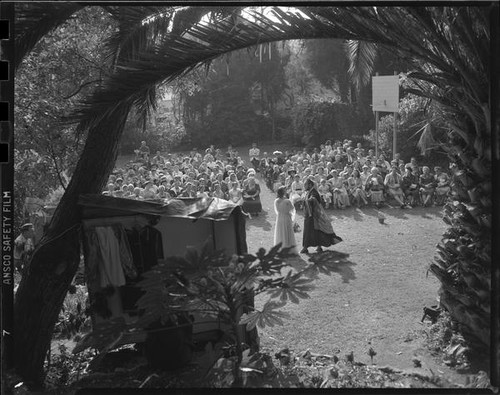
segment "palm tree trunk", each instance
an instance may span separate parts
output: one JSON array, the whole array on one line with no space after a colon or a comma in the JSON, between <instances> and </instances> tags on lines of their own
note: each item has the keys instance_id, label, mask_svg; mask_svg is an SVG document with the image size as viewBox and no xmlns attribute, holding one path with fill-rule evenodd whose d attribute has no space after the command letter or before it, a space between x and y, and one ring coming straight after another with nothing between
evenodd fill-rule
<instances>
[{"instance_id":1,"label":"palm tree trunk","mask_svg":"<svg viewBox=\"0 0 500 395\"><path fill-rule=\"evenodd\" d=\"M28 272L23 276L16 295L15 302L14 341L16 354L14 363L17 371L25 381L37 388L42 387L44 378L43 365L51 340L55 324L68 289L77 270L80 258L78 226L80 222L80 210L77 204L80 194L101 192L115 163L118 145L129 109L129 104L121 104L104 119L90 129L83 151L72 178L62 199L55 212L48 231L33 255Z\"/></svg>"}]
</instances>

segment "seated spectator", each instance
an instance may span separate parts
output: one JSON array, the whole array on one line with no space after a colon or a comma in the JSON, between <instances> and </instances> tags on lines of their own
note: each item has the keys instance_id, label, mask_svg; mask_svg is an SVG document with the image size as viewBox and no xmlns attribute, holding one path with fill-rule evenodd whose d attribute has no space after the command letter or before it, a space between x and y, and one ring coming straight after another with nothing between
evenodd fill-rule
<instances>
[{"instance_id":1,"label":"seated spectator","mask_svg":"<svg viewBox=\"0 0 500 395\"><path fill-rule=\"evenodd\" d=\"M260 185L256 181L254 177L249 177L246 185L243 190L243 204L242 206L244 211L249 213L257 215L262 211L262 205L260 199Z\"/></svg>"},{"instance_id":2,"label":"seated spectator","mask_svg":"<svg viewBox=\"0 0 500 395\"><path fill-rule=\"evenodd\" d=\"M103 192L103 195L110 196L114 196L115 194L115 184L114 184L110 182L110 183L107 184L107 190Z\"/></svg>"},{"instance_id":3,"label":"seated spectator","mask_svg":"<svg viewBox=\"0 0 500 395\"><path fill-rule=\"evenodd\" d=\"M365 205L369 204L368 203L366 194L363 180L362 180L360 172L356 169L354 169L350 176L348 180L348 191L355 201L358 208L361 207L361 201Z\"/></svg>"},{"instance_id":4,"label":"seated spectator","mask_svg":"<svg viewBox=\"0 0 500 395\"><path fill-rule=\"evenodd\" d=\"M434 195L435 187L435 180L434 176L430 172L430 168L427 166L422 166L422 173L419 178L420 188L420 194L423 206L426 207L431 204Z\"/></svg>"},{"instance_id":5,"label":"seated spectator","mask_svg":"<svg viewBox=\"0 0 500 395\"><path fill-rule=\"evenodd\" d=\"M228 193L229 200L236 204L241 205L243 204L243 196L242 191L239 187L239 185L237 181L233 181L231 184L231 188Z\"/></svg>"},{"instance_id":6,"label":"seated spectator","mask_svg":"<svg viewBox=\"0 0 500 395\"><path fill-rule=\"evenodd\" d=\"M379 208L384 202L384 185L383 180L379 173L379 170L376 166L371 169L371 175L368 179L365 187L369 192L372 204L373 202Z\"/></svg>"},{"instance_id":7,"label":"seated spectator","mask_svg":"<svg viewBox=\"0 0 500 395\"><path fill-rule=\"evenodd\" d=\"M229 175L226 180L225 180L227 184L232 186L233 183L236 182L239 189L241 185L238 179L237 178L236 174L231 170L229 173Z\"/></svg>"},{"instance_id":8,"label":"seated spectator","mask_svg":"<svg viewBox=\"0 0 500 395\"><path fill-rule=\"evenodd\" d=\"M331 174L333 176L330 180L331 187L333 192L333 204L335 208L344 209L350 206L350 202L345 183L344 182L344 178L339 176L337 170L333 170Z\"/></svg>"},{"instance_id":9,"label":"seated spectator","mask_svg":"<svg viewBox=\"0 0 500 395\"><path fill-rule=\"evenodd\" d=\"M436 195L436 205L443 205L447 196L450 192L451 188L450 187L450 177L444 172L440 166L436 166L434 169L435 173L435 179L436 187L435 191Z\"/></svg>"},{"instance_id":10,"label":"seated spectator","mask_svg":"<svg viewBox=\"0 0 500 395\"><path fill-rule=\"evenodd\" d=\"M171 199L171 197L169 193L167 191L164 185L160 185L158 188L157 197L161 199L167 200Z\"/></svg>"},{"instance_id":11,"label":"seated spectator","mask_svg":"<svg viewBox=\"0 0 500 395\"><path fill-rule=\"evenodd\" d=\"M179 176L175 176L173 184L170 190L168 191L170 195L174 198L178 197L182 192L181 182L181 178Z\"/></svg>"},{"instance_id":12,"label":"seated spectator","mask_svg":"<svg viewBox=\"0 0 500 395\"><path fill-rule=\"evenodd\" d=\"M227 200L227 196L225 192L222 190L221 185L219 182L215 182L214 184L213 182L213 187L212 196L220 199L224 199Z\"/></svg>"},{"instance_id":13,"label":"seated spectator","mask_svg":"<svg viewBox=\"0 0 500 395\"><path fill-rule=\"evenodd\" d=\"M402 178L397 171L397 167L395 164L392 168L390 173L385 177L384 184L386 186L388 194L394 198L402 209L405 208L404 197L403 191L401 185Z\"/></svg>"},{"instance_id":14,"label":"seated spectator","mask_svg":"<svg viewBox=\"0 0 500 395\"><path fill-rule=\"evenodd\" d=\"M332 203L333 201L333 197L332 193L330 189L330 184L326 182L326 178L322 178L320 181L317 189L321 199L324 204L326 209L328 209Z\"/></svg>"},{"instance_id":15,"label":"seated spectator","mask_svg":"<svg viewBox=\"0 0 500 395\"><path fill-rule=\"evenodd\" d=\"M132 198L136 200L143 200L142 192L141 188L137 187L134 188L134 193Z\"/></svg>"},{"instance_id":16,"label":"seated spectator","mask_svg":"<svg viewBox=\"0 0 500 395\"><path fill-rule=\"evenodd\" d=\"M187 182L184 187L184 189L176 196L179 198L194 198L197 196L197 192L193 183L191 182Z\"/></svg>"},{"instance_id":17,"label":"seated spectator","mask_svg":"<svg viewBox=\"0 0 500 395\"><path fill-rule=\"evenodd\" d=\"M250 161L253 167L256 171L259 171L260 157L260 149L258 148L256 143L252 143L252 147L249 151L249 153Z\"/></svg>"},{"instance_id":18,"label":"seated spectator","mask_svg":"<svg viewBox=\"0 0 500 395\"><path fill-rule=\"evenodd\" d=\"M148 146L146 145L146 141L141 141L141 145L138 150L139 151L138 154L139 159L145 160L145 161L149 160L150 150Z\"/></svg>"},{"instance_id":19,"label":"seated spectator","mask_svg":"<svg viewBox=\"0 0 500 395\"><path fill-rule=\"evenodd\" d=\"M155 165L163 166L165 162L165 158L161 155L160 151L157 151L155 156L152 158L151 163Z\"/></svg>"},{"instance_id":20,"label":"seated spectator","mask_svg":"<svg viewBox=\"0 0 500 395\"><path fill-rule=\"evenodd\" d=\"M419 201L419 178L413 172L413 168L408 164L405 169L406 169L405 173L402 178L401 185L404 194L406 199L411 207L417 206Z\"/></svg>"},{"instance_id":21,"label":"seated spectator","mask_svg":"<svg viewBox=\"0 0 500 395\"><path fill-rule=\"evenodd\" d=\"M156 188L152 180L147 180L144 186L142 193L143 198L147 200L148 199L154 199L156 196Z\"/></svg>"},{"instance_id":22,"label":"seated spectator","mask_svg":"<svg viewBox=\"0 0 500 395\"><path fill-rule=\"evenodd\" d=\"M300 174L295 174L294 176L294 180L291 185L290 190L290 200L293 205L298 204L302 206L304 199L304 185L300 178Z\"/></svg>"}]
</instances>

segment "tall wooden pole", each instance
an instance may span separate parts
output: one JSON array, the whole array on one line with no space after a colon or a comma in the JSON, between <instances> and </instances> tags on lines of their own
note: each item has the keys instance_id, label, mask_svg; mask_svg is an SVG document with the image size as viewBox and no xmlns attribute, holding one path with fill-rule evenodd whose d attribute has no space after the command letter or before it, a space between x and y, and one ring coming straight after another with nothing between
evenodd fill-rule
<instances>
[{"instance_id":1,"label":"tall wooden pole","mask_svg":"<svg viewBox=\"0 0 500 395\"><path fill-rule=\"evenodd\" d=\"M375 111L375 155L377 159L379 155L379 153L378 155L379 145L379 120L378 111ZM380 73L376 72L376 76L380 75L378 74Z\"/></svg>"},{"instance_id":2,"label":"tall wooden pole","mask_svg":"<svg viewBox=\"0 0 500 395\"><path fill-rule=\"evenodd\" d=\"M393 129L393 159L395 159L395 156L397 152L397 120L398 112L394 112ZM394 71L394 75L396 75L396 71Z\"/></svg>"}]
</instances>

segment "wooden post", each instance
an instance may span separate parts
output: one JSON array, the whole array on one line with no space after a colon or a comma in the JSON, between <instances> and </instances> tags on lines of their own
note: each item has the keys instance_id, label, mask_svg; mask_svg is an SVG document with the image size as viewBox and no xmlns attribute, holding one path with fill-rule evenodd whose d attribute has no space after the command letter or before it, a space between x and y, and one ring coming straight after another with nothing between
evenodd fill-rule
<instances>
[{"instance_id":1,"label":"wooden post","mask_svg":"<svg viewBox=\"0 0 500 395\"><path fill-rule=\"evenodd\" d=\"M393 129L393 159L395 159L395 156L397 152L397 120L398 112L394 112ZM394 71L394 75L396 75L396 71Z\"/></svg>"},{"instance_id":2,"label":"wooden post","mask_svg":"<svg viewBox=\"0 0 500 395\"><path fill-rule=\"evenodd\" d=\"M379 155L378 153L379 143L378 144L379 138L379 120L378 111L375 111L375 155L377 159ZM376 72L376 76L380 75L378 74L380 73Z\"/></svg>"}]
</instances>

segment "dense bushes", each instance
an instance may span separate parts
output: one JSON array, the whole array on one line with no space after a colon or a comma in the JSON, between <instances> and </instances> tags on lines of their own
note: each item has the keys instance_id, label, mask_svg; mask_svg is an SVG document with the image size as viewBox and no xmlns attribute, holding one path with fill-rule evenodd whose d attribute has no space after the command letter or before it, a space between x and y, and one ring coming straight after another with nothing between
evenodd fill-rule
<instances>
[{"instance_id":1,"label":"dense bushes","mask_svg":"<svg viewBox=\"0 0 500 395\"><path fill-rule=\"evenodd\" d=\"M158 151L164 152L175 147L185 138L186 132L182 122L171 124L173 123L167 124L167 122L158 122L156 125L148 124L145 131L132 122L127 121L120 144L120 154L122 155L133 154L134 150L139 148L141 141L145 141L150 149L151 153Z\"/></svg>"},{"instance_id":2,"label":"dense bushes","mask_svg":"<svg viewBox=\"0 0 500 395\"><path fill-rule=\"evenodd\" d=\"M313 102L298 106L292 118L292 124L291 137L296 144L304 144L310 147L317 147L327 139L340 140L364 133L371 125L372 120L365 114L361 114L355 105L342 103L320 102Z\"/></svg>"}]
</instances>

